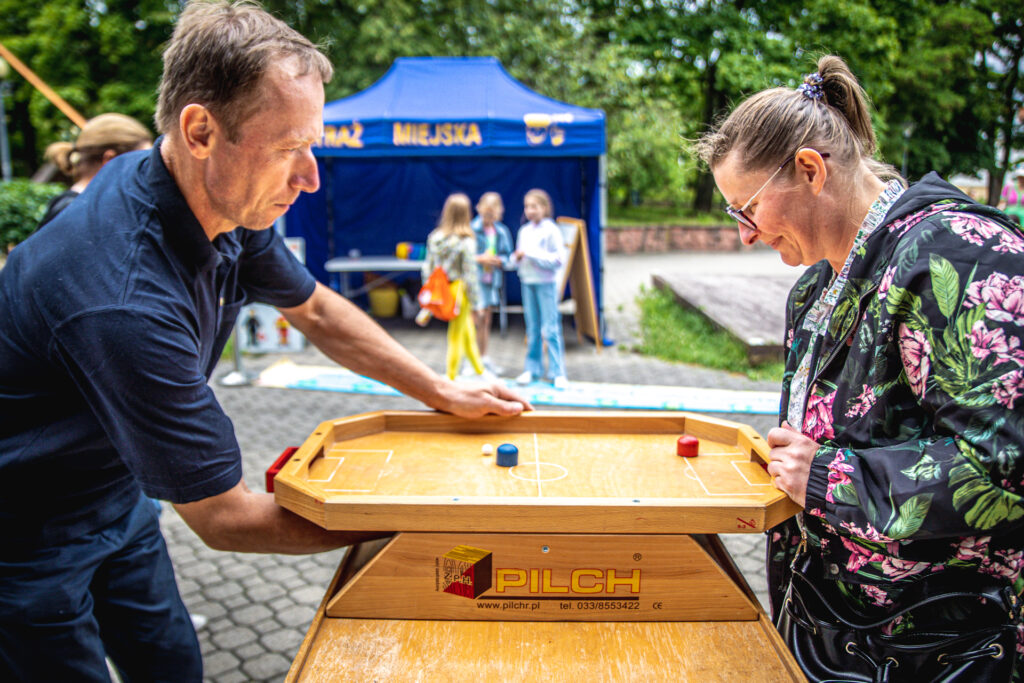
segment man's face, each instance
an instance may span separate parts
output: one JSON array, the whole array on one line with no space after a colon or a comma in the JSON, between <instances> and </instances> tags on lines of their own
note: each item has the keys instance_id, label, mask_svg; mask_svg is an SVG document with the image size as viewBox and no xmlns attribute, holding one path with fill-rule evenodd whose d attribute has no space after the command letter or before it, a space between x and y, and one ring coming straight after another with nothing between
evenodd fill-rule
<instances>
[{"instance_id":1,"label":"man's face","mask_svg":"<svg viewBox=\"0 0 1024 683\"><path fill-rule=\"evenodd\" d=\"M323 84L315 72L299 77L294 75L294 63L285 61L269 68L261 87L251 95L259 100L255 112L240 125L236 143L221 135L207 160L204 183L217 224L217 232L229 231L240 225L252 229L265 229L286 212L301 192L315 192L319 186L317 165L310 146L321 139L324 98Z\"/></svg>"}]
</instances>

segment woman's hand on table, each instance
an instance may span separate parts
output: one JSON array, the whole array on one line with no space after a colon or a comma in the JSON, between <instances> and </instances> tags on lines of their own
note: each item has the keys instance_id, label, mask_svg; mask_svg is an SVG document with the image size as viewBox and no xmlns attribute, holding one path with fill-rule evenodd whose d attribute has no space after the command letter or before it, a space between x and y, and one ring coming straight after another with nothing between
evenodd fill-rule
<instances>
[{"instance_id":1,"label":"woman's hand on table","mask_svg":"<svg viewBox=\"0 0 1024 683\"><path fill-rule=\"evenodd\" d=\"M768 473L772 476L774 485L803 507L806 501L806 492L811 462L821 445L800 433L784 421L782 426L770 430L767 435L771 461L767 466Z\"/></svg>"}]
</instances>

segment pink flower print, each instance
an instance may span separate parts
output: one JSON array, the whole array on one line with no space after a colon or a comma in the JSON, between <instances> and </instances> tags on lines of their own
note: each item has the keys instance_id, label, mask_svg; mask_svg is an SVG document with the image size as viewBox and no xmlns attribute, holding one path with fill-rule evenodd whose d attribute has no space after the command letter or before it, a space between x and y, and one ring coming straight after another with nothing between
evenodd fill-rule
<instances>
[{"instance_id":1,"label":"pink flower print","mask_svg":"<svg viewBox=\"0 0 1024 683\"><path fill-rule=\"evenodd\" d=\"M932 350L926 336L922 331L908 329L905 323L901 323L898 330L902 362L912 389L917 396L923 398L930 369L930 362L929 355Z\"/></svg>"},{"instance_id":2,"label":"pink flower print","mask_svg":"<svg viewBox=\"0 0 1024 683\"><path fill-rule=\"evenodd\" d=\"M863 566L871 562L880 562L884 559L881 554L865 548L842 536L841 540L844 546L850 554L846 566L847 571L854 573L858 572Z\"/></svg>"},{"instance_id":3,"label":"pink flower print","mask_svg":"<svg viewBox=\"0 0 1024 683\"><path fill-rule=\"evenodd\" d=\"M794 329L790 328L787 334L786 343L786 349L792 349L794 338L795 337L794 333Z\"/></svg>"},{"instance_id":4,"label":"pink flower print","mask_svg":"<svg viewBox=\"0 0 1024 683\"><path fill-rule=\"evenodd\" d=\"M877 296L880 301L885 299L893 281L896 269L896 266L892 266L885 271L879 285Z\"/></svg>"},{"instance_id":5,"label":"pink flower print","mask_svg":"<svg viewBox=\"0 0 1024 683\"><path fill-rule=\"evenodd\" d=\"M1003 230L999 235L999 243L993 247L994 251L1004 253L1018 254L1024 251L1024 240L1018 236Z\"/></svg>"},{"instance_id":6,"label":"pink flower print","mask_svg":"<svg viewBox=\"0 0 1024 683\"><path fill-rule=\"evenodd\" d=\"M1021 559L1022 555L1021 551L996 551L995 556L1003 562L991 561L986 561L979 569L980 572L994 576L1009 579L1012 583L1019 576L1021 569Z\"/></svg>"},{"instance_id":7,"label":"pink flower print","mask_svg":"<svg viewBox=\"0 0 1024 683\"><path fill-rule=\"evenodd\" d=\"M967 289L967 295L964 305L967 309L979 305L984 305L986 318L1002 322L1012 322L1018 325L1024 325L1024 276L1016 275L1012 278L998 272L990 274L984 281L976 281L970 284Z\"/></svg>"},{"instance_id":8,"label":"pink flower print","mask_svg":"<svg viewBox=\"0 0 1024 683\"><path fill-rule=\"evenodd\" d=\"M933 214L938 213L950 207L943 204L936 204L924 210L909 215L899 220L893 222L889 225L888 229L890 233L897 233L901 235L918 222Z\"/></svg>"},{"instance_id":9,"label":"pink flower print","mask_svg":"<svg viewBox=\"0 0 1024 683\"><path fill-rule=\"evenodd\" d=\"M992 393L998 402L1008 408L1013 410L1015 400L1019 397L1024 389L1024 372L1020 367L1012 372L1005 374L997 379L993 382Z\"/></svg>"},{"instance_id":10,"label":"pink flower print","mask_svg":"<svg viewBox=\"0 0 1024 683\"><path fill-rule=\"evenodd\" d=\"M866 525L866 529L861 529L852 523L848 522L841 522L840 527L852 535L860 537L870 541L887 543L892 541L892 539L882 534L869 523Z\"/></svg>"},{"instance_id":11,"label":"pink flower print","mask_svg":"<svg viewBox=\"0 0 1024 683\"><path fill-rule=\"evenodd\" d=\"M956 556L958 560L967 561L979 560L983 561L987 561L988 553L988 544L991 538L990 536L983 536L981 537L966 537L962 539L956 549L957 551Z\"/></svg>"},{"instance_id":12,"label":"pink flower print","mask_svg":"<svg viewBox=\"0 0 1024 683\"><path fill-rule=\"evenodd\" d=\"M1016 551L1009 549L1008 550L998 551L994 554L1002 559L1003 559L1007 566L1011 568L1019 574L1019 573L1022 568L1022 560L1024 560L1024 551L1018 550Z\"/></svg>"},{"instance_id":13,"label":"pink flower print","mask_svg":"<svg viewBox=\"0 0 1024 683\"><path fill-rule=\"evenodd\" d=\"M986 327L984 321L980 320L973 325L970 335L972 354L978 359L983 360L993 353L999 356L1008 354L1009 349L1004 332L1001 328L990 330Z\"/></svg>"},{"instance_id":14,"label":"pink flower print","mask_svg":"<svg viewBox=\"0 0 1024 683\"><path fill-rule=\"evenodd\" d=\"M806 511L808 514L824 519L826 514L819 508L813 508Z\"/></svg>"},{"instance_id":15,"label":"pink flower print","mask_svg":"<svg viewBox=\"0 0 1024 683\"><path fill-rule=\"evenodd\" d=\"M823 397L813 394L809 397L803 427L804 435L817 442L822 438L830 439L834 438L832 407L837 392L834 391Z\"/></svg>"},{"instance_id":16,"label":"pink flower print","mask_svg":"<svg viewBox=\"0 0 1024 683\"><path fill-rule=\"evenodd\" d=\"M916 562L908 561L893 557L888 557L882 561L881 568L884 575L894 580L906 578L920 573L930 568L930 564L922 562Z\"/></svg>"},{"instance_id":17,"label":"pink flower print","mask_svg":"<svg viewBox=\"0 0 1024 683\"><path fill-rule=\"evenodd\" d=\"M844 454L844 450L838 450L834 459L829 465L828 480L826 494L826 501L834 504L833 490L838 486L843 485L848 485L852 482L848 475L854 471L853 466L846 462L847 458Z\"/></svg>"},{"instance_id":18,"label":"pink flower print","mask_svg":"<svg viewBox=\"0 0 1024 683\"><path fill-rule=\"evenodd\" d=\"M892 601L882 589L878 587L870 585L862 585L861 588L867 598L875 605L879 607L886 607L892 605Z\"/></svg>"},{"instance_id":19,"label":"pink flower print","mask_svg":"<svg viewBox=\"0 0 1024 683\"><path fill-rule=\"evenodd\" d=\"M900 615L891 621L880 627L881 632L885 635L892 635L895 627L902 623L904 619L904 615Z\"/></svg>"},{"instance_id":20,"label":"pink flower print","mask_svg":"<svg viewBox=\"0 0 1024 683\"><path fill-rule=\"evenodd\" d=\"M870 385L863 384L861 393L850 402L850 408L844 415L849 418L856 418L864 415L874 406L876 399L873 389Z\"/></svg>"},{"instance_id":21,"label":"pink flower print","mask_svg":"<svg viewBox=\"0 0 1024 683\"><path fill-rule=\"evenodd\" d=\"M992 237L1002 232L997 225L976 215L959 213L950 213L947 224L954 233L971 243L979 246Z\"/></svg>"}]
</instances>

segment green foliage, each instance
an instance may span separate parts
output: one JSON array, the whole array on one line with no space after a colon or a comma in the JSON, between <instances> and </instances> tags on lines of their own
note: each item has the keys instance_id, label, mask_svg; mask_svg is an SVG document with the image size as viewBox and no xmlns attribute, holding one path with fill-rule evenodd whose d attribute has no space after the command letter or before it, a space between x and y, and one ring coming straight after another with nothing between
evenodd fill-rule
<instances>
[{"instance_id":1,"label":"green foliage","mask_svg":"<svg viewBox=\"0 0 1024 683\"><path fill-rule=\"evenodd\" d=\"M1018 0L966 0L960 3L919 0L897 3L857 0L782 1L778 2L651 0L647 2L542 0L264 0L264 7L325 48L337 71L325 92L329 101L361 91L381 77L397 56L496 56L514 77L548 97L605 110L607 118L609 191L613 204L641 200L683 204L708 212L716 201L713 179L685 153L685 145L746 96L770 86L794 87L821 54L837 54L846 59L872 99L881 159L905 170L912 180L933 169L944 175L990 169L991 189L998 193L1011 150L1024 148L1024 122L1013 118L1024 102L1024 28ZM151 124L161 67L160 54L185 0L0 0L0 39L85 117L118 110ZM47 143L72 138L77 132L58 110L16 74L7 112L16 175L28 175L37 168Z\"/></svg>"},{"instance_id":2,"label":"green foliage","mask_svg":"<svg viewBox=\"0 0 1024 683\"><path fill-rule=\"evenodd\" d=\"M898 508L898 515L887 528L882 531L884 535L895 540L903 539L911 537L919 530L927 515L934 493L917 494L910 498Z\"/></svg>"},{"instance_id":3,"label":"green foliage","mask_svg":"<svg viewBox=\"0 0 1024 683\"><path fill-rule=\"evenodd\" d=\"M614 204L609 206L606 227L612 228L651 225L701 225L712 226L727 225L733 227L724 213L720 211L713 211L709 213L695 211L690 208L668 203L664 204L642 203L635 206L631 204L623 205Z\"/></svg>"},{"instance_id":4,"label":"green foliage","mask_svg":"<svg viewBox=\"0 0 1024 683\"><path fill-rule=\"evenodd\" d=\"M970 462L954 467L950 472L949 487L956 487L953 493L953 506L962 513L967 524L980 530L987 530L1008 522L1012 522L1024 516L1024 510L1019 497L1008 491L996 487L988 476L980 471Z\"/></svg>"},{"instance_id":5,"label":"green foliage","mask_svg":"<svg viewBox=\"0 0 1024 683\"><path fill-rule=\"evenodd\" d=\"M22 179L17 179L6 183L0 183L0 248L10 248L26 239L36 228L45 211L46 203L65 189L58 184L41 184Z\"/></svg>"},{"instance_id":6,"label":"green foliage","mask_svg":"<svg viewBox=\"0 0 1024 683\"><path fill-rule=\"evenodd\" d=\"M660 290L643 289L637 300L641 313L641 342L633 350L665 360L694 364L716 369L742 373L752 379L781 381L784 365L780 362L751 365L742 344L729 334L716 328L700 313L685 309L676 302L671 293Z\"/></svg>"}]
</instances>

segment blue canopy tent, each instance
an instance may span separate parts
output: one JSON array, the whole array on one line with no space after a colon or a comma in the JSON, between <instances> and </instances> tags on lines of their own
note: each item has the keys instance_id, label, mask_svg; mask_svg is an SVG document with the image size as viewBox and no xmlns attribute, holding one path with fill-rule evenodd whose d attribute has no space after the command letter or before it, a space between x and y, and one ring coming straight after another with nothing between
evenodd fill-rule
<instances>
[{"instance_id":1,"label":"blue canopy tent","mask_svg":"<svg viewBox=\"0 0 1024 683\"><path fill-rule=\"evenodd\" d=\"M484 191L499 191L506 205L505 222L514 234L521 222L523 195L536 186L550 193L556 214L585 219L596 300L602 301L601 291L605 132L603 111L569 105L535 93L511 77L495 57L472 58L399 58L379 81L360 93L326 104L324 111L325 130L322 144L313 149L319 164L321 187L317 193L302 195L286 216L286 234L306 240L306 262L316 278L337 287L323 266L329 259L356 251L364 255L393 254L398 242L423 242L436 225L445 197L454 192L466 192L474 204ZM520 301L517 278L510 278L509 302Z\"/></svg>"}]
</instances>

